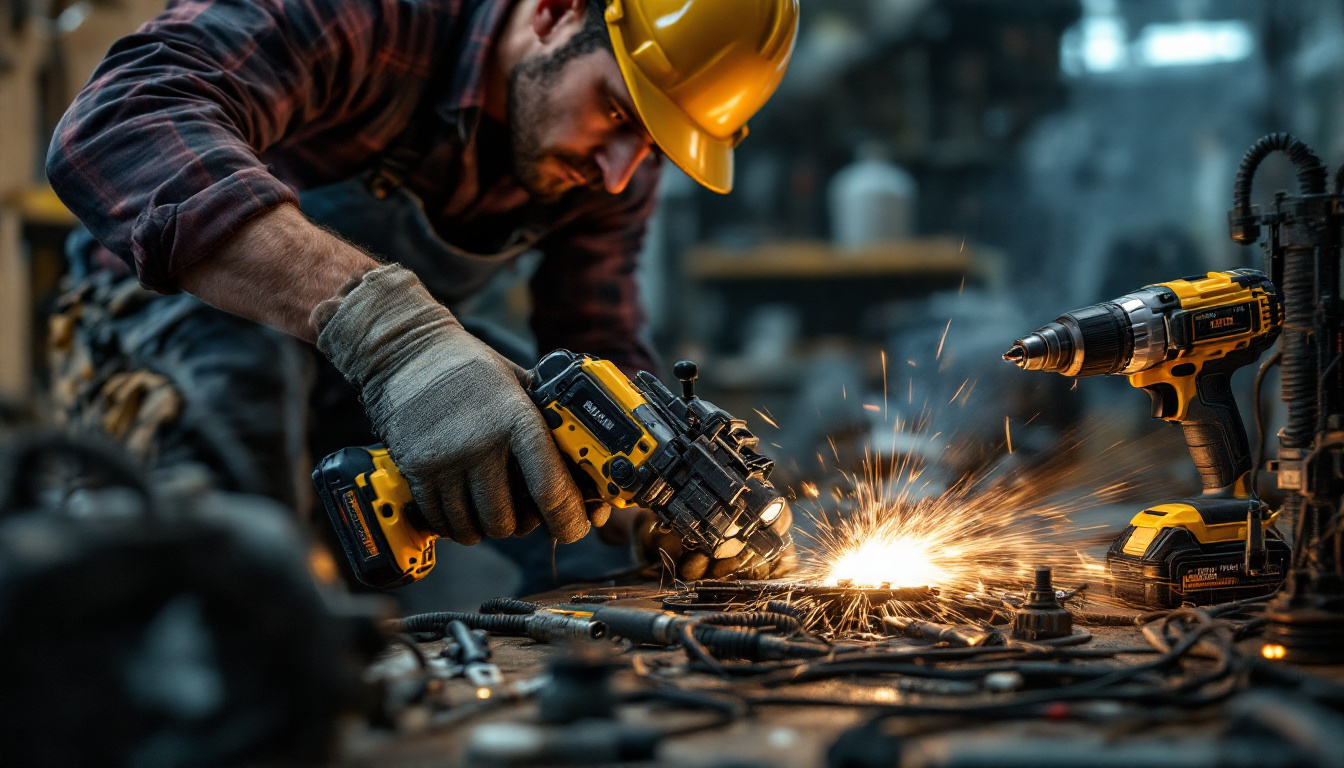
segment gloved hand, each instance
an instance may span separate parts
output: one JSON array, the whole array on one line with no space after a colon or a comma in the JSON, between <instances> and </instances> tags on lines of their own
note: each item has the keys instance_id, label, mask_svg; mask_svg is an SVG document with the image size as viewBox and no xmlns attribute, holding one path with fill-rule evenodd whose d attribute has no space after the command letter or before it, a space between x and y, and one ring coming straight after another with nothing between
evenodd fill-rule
<instances>
[{"instance_id":1,"label":"gloved hand","mask_svg":"<svg viewBox=\"0 0 1344 768\"><path fill-rule=\"evenodd\" d=\"M782 577L794 571L798 565L797 552L792 542L772 560L764 561L746 549L734 557L718 559L712 558L702 552L686 551L678 534L661 531L659 520L651 511L641 509L635 517L634 530L637 552L649 578L656 578L657 572L671 564L675 566L675 577L683 581L692 581L702 579L719 579L734 575L744 579L766 579ZM787 507L771 526L776 533L783 534L792 526L792 510Z\"/></svg>"},{"instance_id":2,"label":"gloved hand","mask_svg":"<svg viewBox=\"0 0 1344 768\"><path fill-rule=\"evenodd\" d=\"M582 496L557 449L541 415L524 390L527 374L467 332L448 309L435 301L413 273L395 264L368 272L348 294L325 302L312 313L319 332L317 346L358 390L375 431L406 478L419 508L434 531L459 543L472 544L487 536L494 538L523 535L543 523L558 542L571 543L589 532L589 521ZM605 507L596 514L605 522Z\"/></svg>"}]
</instances>

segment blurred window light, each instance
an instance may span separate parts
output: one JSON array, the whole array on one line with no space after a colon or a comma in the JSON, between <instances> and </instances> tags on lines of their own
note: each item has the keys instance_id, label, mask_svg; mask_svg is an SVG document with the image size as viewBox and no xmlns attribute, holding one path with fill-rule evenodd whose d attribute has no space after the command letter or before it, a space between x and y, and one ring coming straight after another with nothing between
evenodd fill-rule
<instances>
[{"instance_id":1,"label":"blurred window light","mask_svg":"<svg viewBox=\"0 0 1344 768\"><path fill-rule=\"evenodd\" d=\"M1061 41L1061 66L1065 73L1072 76L1078 76L1087 73L1113 72L1129 66L1129 56L1126 23L1118 17L1109 15L1098 15L1084 18L1077 26L1066 31Z\"/></svg>"},{"instance_id":2,"label":"blurred window light","mask_svg":"<svg viewBox=\"0 0 1344 768\"><path fill-rule=\"evenodd\" d=\"M1116 71L1128 65L1127 32L1125 24L1121 19L1104 17L1089 20L1084 23L1082 56L1084 65L1089 71L1098 72Z\"/></svg>"},{"instance_id":3,"label":"blurred window light","mask_svg":"<svg viewBox=\"0 0 1344 768\"><path fill-rule=\"evenodd\" d=\"M1141 65L1153 67L1200 65L1241 61L1251 56L1255 49L1255 40L1251 28L1243 21L1202 21L1164 24L1150 24L1143 29L1134 45L1134 59Z\"/></svg>"},{"instance_id":4,"label":"blurred window light","mask_svg":"<svg viewBox=\"0 0 1344 768\"><path fill-rule=\"evenodd\" d=\"M1092 3L1079 23L1065 32L1061 40L1060 61L1062 71L1069 76L1112 73L1134 68L1156 68L1205 65L1236 62L1249 58L1256 51L1256 40L1250 24L1238 20L1155 23L1146 25L1131 43L1125 21L1112 7Z\"/></svg>"}]
</instances>

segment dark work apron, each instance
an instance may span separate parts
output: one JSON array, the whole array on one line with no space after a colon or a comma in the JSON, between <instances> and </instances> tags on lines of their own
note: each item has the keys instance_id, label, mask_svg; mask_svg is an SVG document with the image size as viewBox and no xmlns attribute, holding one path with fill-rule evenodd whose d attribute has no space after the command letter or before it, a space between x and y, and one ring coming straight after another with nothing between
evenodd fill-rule
<instances>
[{"instance_id":1,"label":"dark work apron","mask_svg":"<svg viewBox=\"0 0 1344 768\"><path fill-rule=\"evenodd\" d=\"M401 186L380 199L369 192L365 180L360 177L300 192L300 208L310 220L330 230L379 259L393 261L413 271L436 299L451 308L471 333L520 366L529 368L536 363L537 352L527 342L491 323L472 318L470 299L480 292L498 272L509 267L534 247L545 233L545 226L529 222L512 231L495 254L478 254L446 242L431 226L418 197Z\"/></svg>"},{"instance_id":2,"label":"dark work apron","mask_svg":"<svg viewBox=\"0 0 1344 768\"><path fill-rule=\"evenodd\" d=\"M535 246L544 233L539 226L520 226L506 239L497 253L489 254L474 253L446 242L431 228L418 197L404 188L395 189L383 200L369 193L363 179L355 179L300 192L300 204L303 212L310 220L337 233L350 242L380 258L394 261L416 273L434 297L454 309L481 290L493 276Z\"/></svg>"}]
</instances>

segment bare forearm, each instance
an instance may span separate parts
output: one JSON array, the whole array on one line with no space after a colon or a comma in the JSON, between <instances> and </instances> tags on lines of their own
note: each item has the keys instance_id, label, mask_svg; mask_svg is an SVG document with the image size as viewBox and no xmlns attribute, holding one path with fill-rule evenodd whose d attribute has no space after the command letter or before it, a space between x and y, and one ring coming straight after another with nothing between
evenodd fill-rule
<instances>
[{"instance_id":1,"label":"bare forearm","mask_svg":"<svg viewBox=\"0 0 1344 768\"><path fill-rule=\"evenodd\" d=\"M379 266L370 256L309 222L294 205L283 204L250 221L213 255L188 268L179 277L180 288L216 307L311 342L317 337L308 319L317 304L336 295L352 278Z\"/></svg>"}]
</instances>

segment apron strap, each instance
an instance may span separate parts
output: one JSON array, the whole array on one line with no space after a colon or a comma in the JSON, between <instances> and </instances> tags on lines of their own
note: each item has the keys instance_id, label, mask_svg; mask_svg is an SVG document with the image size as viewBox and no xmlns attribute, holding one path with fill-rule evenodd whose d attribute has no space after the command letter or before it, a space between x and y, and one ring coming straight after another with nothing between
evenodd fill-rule
<instances>
[{"instance_id":1,"label":"apron strap","mask_svg":"<svg viewBox=\"0 0 1344 768\"><path fill-rule=\"evenodd\" d=\"M413 168L417 167L433 148L439 132L434 124L437 118L432 109L424 109L426 103L432 105L435 99L425 98L405 130L380 154L373 167L366 173L364 181L367 191L377 200L384 200L404 185L407 176Z\"/></svg>"}]
</instances>

